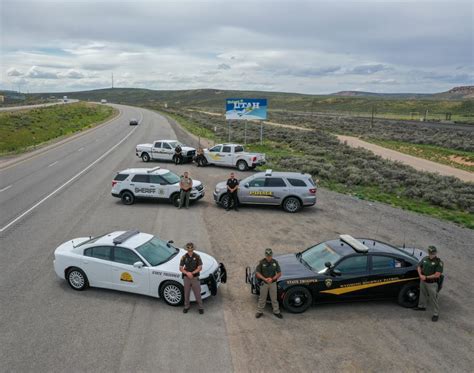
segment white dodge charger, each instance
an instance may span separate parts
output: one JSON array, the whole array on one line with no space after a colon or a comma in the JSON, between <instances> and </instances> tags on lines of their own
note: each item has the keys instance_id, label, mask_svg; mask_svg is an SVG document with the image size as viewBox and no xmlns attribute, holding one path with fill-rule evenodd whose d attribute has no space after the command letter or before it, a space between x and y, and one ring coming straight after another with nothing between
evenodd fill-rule
<instances>
[{"instance_id":1,"label":"white dodge charger","mask_svg":"<svg viewBox=\"0 0 474 373\"><path fill-rule=\"evenodd\" d=\"M184 297L183 282L179 267L181 257L186 253L183 249L177 248L172 245L172 241L167 242L153 235L135 230L131 231L117 231L97 237L81 237L65 242L54 251L54 269L58 276L66 280L74 290L84 290L89 286L123 291L163 298L167 304L174 306L183 305ZM203 268L200 275L201 289L201 295L203 299L217 294L217 290L221 283L225 283L227 277L225 266L217 261L211 256L202 252L196 251L201 257L203 264ZM191 301L195 300L191 291Z\"/></svg>"}]
</instances>

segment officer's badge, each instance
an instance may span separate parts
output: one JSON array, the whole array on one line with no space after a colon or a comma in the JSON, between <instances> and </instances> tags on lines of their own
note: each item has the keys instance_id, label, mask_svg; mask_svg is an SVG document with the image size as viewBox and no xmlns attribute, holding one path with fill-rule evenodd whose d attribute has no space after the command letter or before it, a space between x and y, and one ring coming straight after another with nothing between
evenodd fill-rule
<instances>
[{"instance_id":1,"label":"officer's badge","mask_svg":"<svg viewBox=\"0 0 474 373\"><path fill-rule=\"evenodd\" d=\"M325 283L326 287L329 287L327 288L331 287L332 283L332 279L328 278L329 279L325 279Z\"/></svg>"},{"instance_id":2,"label":"officer's badge","mask_svg":"<svg viewBox=\"0 0 474 373\"><path fill-rule=\"evenodd\" d=\"M273 267L276 267L276 263L273 263Z\"/></svg>"}]
</instances>

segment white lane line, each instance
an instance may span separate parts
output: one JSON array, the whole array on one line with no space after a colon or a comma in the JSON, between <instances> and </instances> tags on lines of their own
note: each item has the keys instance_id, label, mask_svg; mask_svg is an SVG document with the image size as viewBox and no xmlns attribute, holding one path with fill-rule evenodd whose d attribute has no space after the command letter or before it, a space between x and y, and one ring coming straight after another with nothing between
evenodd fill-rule
<instances>
[{"instance_id":1,"label":"white lane line","mask_svg":"<svg viewBox=\"0 0 474 373\"><path fill-rule=\"evenodd\" d=\"M82 148L78 149L78 152L81 152L84 148L85 147L80 147Z\"/></svg>"},{"instance_id":2,"label":"white lane line","mask_svg":"<svg viewBox=\"0 0 474 373\"><path fill-rule=\"evenodd\" d=\"M84 173L104 158L125 141L129 137L133 134L133 132L139 127L136 127L131 131L121 140L106 152L97 159L90 164L85 168L63 184L45 197L36 203L2 228L0 228L0 233L4 231L11 226L28 214L47 200L61 190L66 186L75 180Z\"/></svg>"},{"instance_id":3,"label":"white lane line","mask_svg":"<svg viewBox=\"0 0 474 373\"><path fill-rule=\"evenodd\" d=\"M57 164L58 163L60 162L58 161L56 161L54 162L47 166L47 167L51 167Z\"/></svg>"},{"instance_id":4,"label":"white lane line","mask_svg":"<svg viewBox=\"0 0 474 373\"><path fill-rule=\"evenodd\" d=\"M2 192L12 187L12 185L10 185L1 189L0 188L0 192Z\"/></svg>"}]
</instances>

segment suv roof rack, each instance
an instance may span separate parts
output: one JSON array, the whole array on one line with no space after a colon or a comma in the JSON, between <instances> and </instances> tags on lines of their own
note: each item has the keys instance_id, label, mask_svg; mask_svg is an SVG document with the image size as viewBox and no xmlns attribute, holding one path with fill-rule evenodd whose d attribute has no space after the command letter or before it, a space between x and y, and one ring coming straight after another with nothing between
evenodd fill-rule
<instances>
[{"instance_id":1,"label":"suv roof rack","mask_svg":"<svg viewBox=\"0 0 474 373\"><path fill-rule=\"evenodd\" d=\"M344 235L340 235L341 242L342 241L346 243L350 246L356 251L362 253L367 253L369 249L368 248L367 246L363 244L353 237L352 236L343 234Z\"/></svg>"},{"instance_id":2,"label":"suv roof rack","mask_svg":"<svg viewBox=\"0 0 474 373\"><path fill-rule=\"evenodd\" d=\"M160 170L160 167L159 166L148 170L147 169L147 173L152 173L158 170Z\"/></svg>"},{"instance_id":3,"label":"suv roof rack","mask_svg":"<svg viewBox=\"0 0 474 373\"><path fill-rule=\"evenodd\" d=\"M131 231L127 231L122 234L118 236L113 239L113 243L116 244L114 245L121 244L133 236L138 234L140 233L139 230L129 230Z\"/></svg>"}]
</instances>

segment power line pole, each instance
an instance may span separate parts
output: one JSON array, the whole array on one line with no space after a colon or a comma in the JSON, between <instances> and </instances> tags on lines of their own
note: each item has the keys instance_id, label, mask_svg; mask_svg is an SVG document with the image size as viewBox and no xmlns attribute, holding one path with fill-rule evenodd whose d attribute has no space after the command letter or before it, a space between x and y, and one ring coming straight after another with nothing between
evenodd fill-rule
<instances>
[{"instance_id":1,"label":"power line pole","mask_svg":"<svg viewBox=\"0 0 474 373\"><path fill-rule=\"evenodd\" d=\"M111 76L112 86L112 90L114 87L114 77L112 72Z\"/></svg>"}]
</instances>

